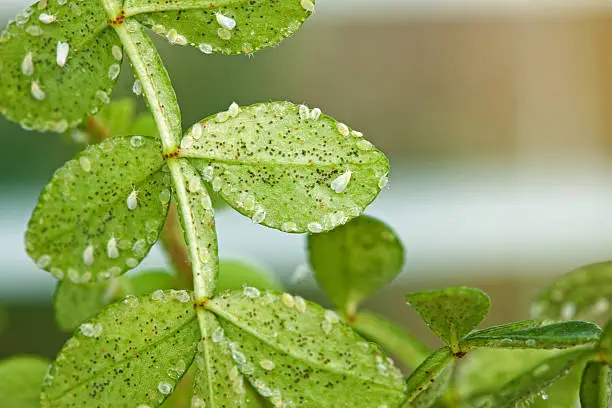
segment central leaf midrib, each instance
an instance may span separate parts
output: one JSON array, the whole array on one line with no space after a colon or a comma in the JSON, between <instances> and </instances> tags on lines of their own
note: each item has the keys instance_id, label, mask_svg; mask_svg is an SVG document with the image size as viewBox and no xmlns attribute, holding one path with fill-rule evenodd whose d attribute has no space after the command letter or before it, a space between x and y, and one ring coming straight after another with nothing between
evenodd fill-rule
<instances>
[{"instance_id":1,"label":"central leaf midrib","mask_svg":"<svg viewBox=\"0 0 612 408\"><path fill-rule=\"evenodd\" d=\"M65 391L57 397L48 399L51 401L57 401L73 391L80 388L83 385L90 383L92 379L94 379L105 373L106 373L131 361L139 357L131 357L110 365L106 368L95 373L95 374L80 382ZM190 324L196 319L195 313L194 316L185 323L179 326L172 332L165 336L164 336L157 341L147 345L141 349L137 350L140 353L149 351L170 338L175 336Z\"/></svg>"},{"instance_id":2,"label":"central leaf midrib","mask_svg":"<svg viewBox=\"0 0 612 408\"><path fill-rule=\"evenodd\" d=\"M270 342L248 327L244 327L236 321L232 320L233 315L225 315L222 309L217 310L214 304L209 304L205 307L214 314L240 329L248 333L274 349L275 349L293 358L306 364L337 375L350 377L359 380L369 383L375 384L384 388L403 394L402 391L387 384L376 381L371 378L364 378L359 376L355 376L353 371L347 371L335 369L325 365L320 364L315 361L308 360L301 356L296 355L289 350L285 350L278 345Z\"/></svg>"}]
</instances>

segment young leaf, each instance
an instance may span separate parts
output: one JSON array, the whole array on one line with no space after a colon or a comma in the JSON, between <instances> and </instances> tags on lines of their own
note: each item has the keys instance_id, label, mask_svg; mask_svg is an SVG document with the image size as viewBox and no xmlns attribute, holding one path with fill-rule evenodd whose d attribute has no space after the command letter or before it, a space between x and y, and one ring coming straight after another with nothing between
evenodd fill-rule
<instances>
[{"instance_id":1,"label":"young leaf","mask_svg":"<svg viewBox=\"0 0 612 408\"><path fill-rule=\"evenodd\" d=\"M376 407L386 404L391 407L398 406L403 399L405 387L401 374L385 356L375 344L367 343L341 322L337 315L303 299L286 294L263 293L246 288L242 293L233 292L216 297L204 306L216 315L223 331L216 336L218 341L230 350L233 359L240 371L259 392L274 404L294 405L307 408L338 407L338 400L351 407Z\"/></svg>"},{"instance_id":2,"label":"young leaf","mask_svg":"<svg viewBox=\"0 0 612 408\"><path fill-rule=\"evenodd\" d=\"M430 384L423 392L419 393L415 399L410 402L405 404L403 408L426 408L434 406L440 408L447 406L441 403L438 407L433 405L440 400L447 389L451 380L453 372L453 365L451 361L434 380L434 382Z\"/></svg>"},{"instance_id":3,"label":"young leaf","mask_svg":"<svg viewBox=\"0 0 612 408\"><path fill-rule=\"evenodd\" d=\"M478 336L502 336L507 334L539 327L544 323L541 320L533 319L529 320L520 321L502 325L492 326L484 329L472 331L467 337Z\"/></svg>"},{"instance_id":4,"label":"young leaf","mask_svg":"<svg viewBox=\"0 0 612 408\"><path fill-rule=\"evenodd\" d=\"M104 309L93 319L81 325L74 335L63 347L44 380L42 398L43 406L54 407L65 407L82 406L84 400L91 406L104 407L117 407L145 405L157 407L164 401L192 362L200 334L190 294L185 291L172 293L159 290L148 296L127 298Z\"/></svg>"},{"instance_id":5,"label":"young leaf","mask_svg":"<svg viewBox=\"0 0 612 408\"><path fill-rule=\"evenodd\" d=\"M137 266L157 240L166 216L170 197L169 178L162 168L163 164L158 139L134 136L130 137L114 137L94 146L90 146L58 170L51 181L42 192L29 224L26 234L26 248L28 253L41 269L49 271L58 279L67 278L76 283L85 283L95 279L101 280L116 276Z\"/></svg>"},{"instance_id":6,"label":"young leaf","mask_svg":"<svg viewBox=\"0 0 612 408\"><path fill-rule=\"evenodd\" d=\"M228 204L257 223L288 232L320 232L332 229L359 215L379 193L386 181L389 161L365 139L350 134L348 127L314 110L308 115L306 106L300 107L288 102L276 102L239 108L234 104L229 110L196 124L182 140L180 155L190 159L204 177Z\"/></svg>"},{"instance_id":7,"label":"young leaf","mask_svg":"<svg viewBox=\"0 0 612 408\"><path fill-rule=\"evenodd\" d=\"M612 374L609 365L595 362L589 362L585 367L582 379L580 393L581 408L609 408L611 400L611 387Z\"/></svg>"},{"instance_id":8,"label":"young leaf","mask_svg":"<svg viewBox=\"0 0 612 408\"><path fill-rule=\"evenodd\" d=\"M429 352L428 348L410 334L403 328L384 318L369 312L362 311L357 313L355 319L351 323L351 327L364 337L378 344L401 361L405 365L413 369L420 365L428 356Z\"/></svg>"},{"instance_id":9,"label":"young leaf","mask_svg":"<svg viewBox=\"0 0 612 408\"><path fill-rule=\"evenodd\" d=\"M497 389L490 394L480 396L471 401L473 406L481 408L508 408L531 400L549 386L570 372L571 368L584 362L587 357L592 354L592 350L588 349L579 349L565 352L549 358L539 363L500 387L496 387Z\"/></svg>"},{"instance_id":10,"label":"young leaf","mask_svg":"<svg viewBox=\"0 0 612 408\"><path fill-rule=\"evenodd\" d=\"M196 372L194 384L194 397L192 401L192 406L198 407L214 407L251 408L264 407L260 403L257 393L240 372L229 348L225 346L224 332L213 314L204 311L203 339L198 345L198 353L195 359L196 367Z\"/></svg>"},{"instance_id":11,"label":"young leaf","mask_svg":"<svg viewBox=\"0 0 612 408\"><path fill-rule=\"evenodd\" d=\"M489 311L490 299L485 293L478 289L463 287L447 288L431 291L418 292L407 295L407 303L414 308L432 331L444 342L451 347L455 354L460 353L459 341L480 323Z\"/></svg>"},{"instance_id":12,"label":"young leaf","mask_svg":"<svg viewBox=\"0 0 612 408\"><path fill-rule=\"evenodd\" d=\"M556 323L544 326L515 331L501 332L499 326L497 332L482 333L485 331L479 331L471 333L461 341L461 349L465 351L472 348L477 347L514 348L531 348L546 349L557 348L561 349L598 342L602 330L596 325L592 323L580 321L572 321L567 322Z\"/></svg>"},{"instance_id":13,"label":"young leaf","mask_svg":"<svg viewBox=\"0 0 612 408\"><path fill-rule=\"evenodd\" d=\"M122 46L113 29L108 26L108 17L100 1L88 1L70 5L65 5L50 0L45 8L30 6L15 18L0 37L0 113L27 128L43 131L53 131L61 133L77 125L87 116L95 114L99 108L109 101L112 90L121 70L123 55Z\"/></svg>"},{"instance_id":14,"label":"young leaf","mask_svg":"<svg viewBox=\"0 0 612 408\"><path fill-rule=\"evenodd\" d=\"M49 366L48 361L38 357L22 356L24 357L14 357L0 362L0 403L3 408L40 408L40 395L42 384L42 380Z\"/></svg>"},{"instance_id":15,"label":"young leaf","mask_svg":"<svg viewBox=\"0 0 612 408\"><path fill-rule=\"evenodd\" d=\"M354 315L360 302L393 280L401 270L404 260L404 250L401 242L389 226L371 217L361 216L344 225L326 233L309 235L308 239L309 259L318 282L329 297L338 307L344 309L348 316Z\"/></svg>"},{"instance_id":16,"label":"young leaf","mask_svg":"<svg viewBox=\"0 0 612 408\"><path fill-rule=\"evenodd\" d=\"M163 36L174 45L191 45L197 47L205 54L215 53L230 54L251 54L261 49L274 46L297 31L314 9L314 0L285 0L281 1L261 0L256 1L232 0L214 3L207 0L190 0L178 2L171 2L160 0L126 0L124 6L127 16L134 16L156 33Z\"/></svg>"},{"instance_id":17,"label":"young leaf","mask_svg":"<svg viewBox=\"0 0 612 408\"><path fill-rule=\"evenodd\" d=\"M578 268L569 272L549 287L539 293L532 304L532 316L539 318L561 320L570 320L585 317L593 317L608 312L612 295L612 262L603 262L588 265Z\"/></svg>"},{"instance_id":18,"label":"young leaf","mask_svg":"<svg viewBox=\"0 0 612 408\"><path fill-rule=\"evenodd\" d=\"M282 290L282 284L273 276L266 271L250 264L235 260L221 260L219 267L218 291L231 290L242 290L244 286L251 286L260 289L277 290Z\"/></svg>"},{"instance_id":19,"label":"young leaf","mask_svg":"<svg viewBox=\"0 0 612 408\"><path fill-rule=\"evenodd\" d=\"M414 407L415 400L421 399L421 404L426 407L425 401L429 401L434 402L436 397L444 391L444 386L441 390L435 383L441 377L444 379L446 371L454 360L452 351L447 347L443 347L430 355L425 361L414 370L406 381L407 391L405 403L404 407ZM426 391L431 388L437 392Z\"/></svg>"},{"instance_id":20,"label":"young leaf","mask_svg":"<svg viewBox=\"0 0 612 408\"><path fill-rule=\"evenodd\" d=\"M80 324L96 315L103 307L120 299L130 294L138 296L153 292L158 289L169 289L175 287L176 283L174 278L165 272L149 272L130 277L123 276L103 281L86 284L75 284L68 280L59 282L56 289L54 300L55 317L60 329L67 331L72 331Z\"/></svg>"}]
</instances>

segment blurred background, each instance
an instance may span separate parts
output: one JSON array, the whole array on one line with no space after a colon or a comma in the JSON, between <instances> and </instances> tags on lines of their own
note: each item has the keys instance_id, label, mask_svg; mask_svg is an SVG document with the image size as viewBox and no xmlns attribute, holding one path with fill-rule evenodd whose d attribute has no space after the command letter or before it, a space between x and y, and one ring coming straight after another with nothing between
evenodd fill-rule
<instances>
[{"instance_id":1,"label":"blurred background","mask_svg":"<svg viewBox=\"0 0 612 408\"><path fill-rule=\"evenodd\" d=\"M261 101L285 99L317 107L360 130L392 159L391 183L367 212L389 223L404 240L407 256L405 270L392 286L371 300L367 306L405 324L425 340L432 339L403 300L407 291L451 285L483 287L494 299L488 324L526 317L530 296L557 276L582 264L612 259L612 114L612 3L603 0L581 1L543 0L319 0L315 14L299 33L276 48L248 57L203 56L197 49L173 47L157 40L177 91L186 125L225 108L233 101L243 105ZM0 118L0 245L0 358L20 352L54 356L66 336L55 328L51 305L55 282L26 256L23 241L25 226L39 194L56 169L73 156L79 147L55 135L30 133ZM250 259L274 272L293 290L328 305L311 277L297 284L290 282L295 268L305 262L304 236L284 234L256 225L229 209L218 215L220 257ZM29 2L21 0L1 0L0 19L2 25ZM124 70L114 97L129 96L133 78L128 69ZM165 265L165 259L156 248L141 268Z\"/></svg>"}]
</instances>

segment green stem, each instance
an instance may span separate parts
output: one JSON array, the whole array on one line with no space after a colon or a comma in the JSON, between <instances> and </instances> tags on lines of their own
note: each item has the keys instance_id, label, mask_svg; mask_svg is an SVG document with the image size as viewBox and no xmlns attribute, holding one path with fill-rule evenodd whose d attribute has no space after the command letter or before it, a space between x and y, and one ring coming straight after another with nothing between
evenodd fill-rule
<instances>
[{"instance_id":1,"label":"green stem","mask_svg":"<svg viewBox=\"0 0 612 408\"><path fill-rule=\"evenodd\" d=\"M155 47L141 25L136 20L126 19L124 23L113 26L124 46L125 51L131 62L135 75L141 82L144 97L155 120L160 136L167 165L171 174L180 215L193 270L194 294L197 303L203 303L214 294L218 268L217 244L214 217L214 211L210 208L200 209L202 202L206 202L206 188L195 193L188 191L189 180L199 176L187 161L176 157L180 149L179 144L182 134L180 109L169 76ZM115 9L112 0L102 0L108 12Z\"/></svg>"}]
</instances>

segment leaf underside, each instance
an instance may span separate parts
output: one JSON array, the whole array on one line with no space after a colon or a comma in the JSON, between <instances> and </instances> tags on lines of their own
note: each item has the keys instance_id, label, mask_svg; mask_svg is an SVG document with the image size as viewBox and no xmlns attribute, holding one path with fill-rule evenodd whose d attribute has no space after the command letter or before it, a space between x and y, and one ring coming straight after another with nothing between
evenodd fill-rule
<instances>
[{"instance_id":1,"label":"leaf underside","mask_svg":"<svg viewBox=\"0 0 612 408\"><path fill-rule=\"evenodd\" d=\"M611 386L612 374L609 365L596 362L589 362L586 366L582 378L580 392L580 400L582 408L609 408L611 400Z\"/></svg>"},{"instance_id":2,"label":"leaf underside","mask_svg":"<svg viewBox=\"0 0 612 408\"><path fill-rule=\"evenodd\" d=\"M114 277L137 266L157 240L167 214L170 195L168 174L164 170L159 141L154 138L135 136L131 137L114 137L88 148L57 171L51 181L42 192L29 224L26 234L26 248L29 255L41 269L49 271L58 279L67 278L76 283L82 283ZM136 192L136 207L130 211L127 203L132 191Z\"/></svg>"},{"instance_id":3,"label":"leaf underside","mask_svg":"<svg viewBox=\"0 0 612 408\"><path fill-rule=\"evenodd\" d=\"M221 113L221 118L211 117L195 125L182 140L180 155L187 158L228 204L257 223L287 232L320 232L332 229L359 215L379 193L387 176L388 164L386 157L363 138L351 135L343 136L337 128L337 121L322 114L317 120L300 116L298 106L288 102L274 102L243 107L233 116L226 112ZM352 171L350 181L340 193L332 188L332 182L348 171Z\"/></svg>"},{"instance_id":4,"label":"leaf underside","mask_svg":"<svg viewBox=\"0 0 612 408\"><path fill-rule=\"evenodd\" d=\"M276 405L281 401L289 407L376 407L387 403L389 407L397 406L404 399L404 384L401 374L385 356L375 344L365 342L334 315L315 304L297 298L268 292L257 294L245 290L244 294L235 292L218 296L205 306L215 314L223 332L213 336L220 346L227 348L242 375L249 381L260 394Z\"/></svg>"},{"instance_id":5,"label":"leaf underside","mask_svg":"<svg viewBox=\"0 0 612 408\"><path fill-rule=\"evenodd\" d=\"M140 405L159 406L170 393L192 362L200 337L200 333L191 299L159 291L150 296L131 297L107 307L94 318L80 327L61 350L43 382L42 406L63 408L81 406L85 400L90 406L107 407L132 407Z\"/></svg>"},{"instance_id":6,"label":"leaf underside","mask_svg":"<svg viewBox=\"0 0 612 408\"><path fill-rule=\"evenodd\" d=\"M107 103L120 71L123 55L121 43L113 29L108 26L106 14L100 0L89 0L58 5L56 1L49 1L47 7L41 11L35 4L21 12L9 25L0 38L0 113L12 121L17 122L30 129L63 133L69 128L75 127L87 116L95 114L100 107ZM58 42L69 44L69 51L65 64L62 68L57 61ZM46 25L40 20L42 13L53 17L57 20ZM40 92L32 90L32 83L38 84Z\"/></svg>"},{"instance_id":7,"label":"leaf underside","mask_svg":"<svg viewBox=\"0 0 612 408\"><path fill-rule=\"evenodd\" d=\"M601 329L596 325L592 323L580 321L572 321L568 322L554 323L549 325L503 333L482 334L478 332L472 333L465 338L461 343L463 349L474 347L519 348L533 348L544 349L559 348L559 349L594 343L598 341L601 334Z\"/></svg>"},{"instance_id":8,"label":"leaf underside","mask_svg":"<svg viewBox=\"0 0 612 408\"><path fill-rule=\"evenodd\" d=\"M379 221L370 217L360 216L346 224L326 233L310 235L308 239L309 260L318 282L324 290L327 295L338 307L353 313L361 301L391 282L401 270L404 260L404 250L401 242L390 227Z\"/></svg>"},{"instance_id":9,"label":"leaf underside","mask_svg":"<svg viewBox=\"0 0 612 408\"><path fill-rule=\"evenodd\" d=\"M490 303L489 297L479 289L461 287L447 288L432 291L418 292L407 295L407 302L421 317L430 329L448 345L455 346L467 334L479 324L489 311Z\"/></svg>"},{"instance_id":10,"label":"leaf underside","mask_svg":"<svg viewBox=\"0 0 612 408\"><path fill-rule=\"evenodd\" d=\"M452 351L447 347L443 347L430 355L425 361L414 370L406 381L407 387L407 395L405 407L414 407L414 404L420 400L422 405L426 405L427 401L435 400L435 396L444 391L444 387L440 388L436 383L439 378L444 383L445 374L454 360L453 359ZM432 391L428 391L431 387Z\"/></svg>"},{"instance_id":11,"label":"leaf underside","mask_svg":"<svg viewBox=\"0 0 612 408\"><path fill-rule=\"evenodd\" d=\"M49 365L48 361L38 357L22 356L24 357L14 357L0 362L0 403L3 408L40 408L40 403L39 399L42 384L42 380L47 370Z\"/></svg>"},{"instance_id":12,"label":"leaf underside","mask_svg":"<svg viewBox=\"0 0 612 408\"><path fill-rule=\"evenodd\" d=\"M135 14L137 19L156 33L164 37L174 44L196 46L204 53L239 54L251 54L259 50L274 46L297 31L311 13L303 8L300 0L218 0L212 2L208 0L185 0L177 4L162 0L151 1L135 0L125 0L124 7L128 14ZM217 22L216 12L236 21L235 29L225 29ZM155 9L155 12L142 12Z\"/></svg>"},{"instance_id":13,"label":"leaf underside","mask_svg":"<svg viewBox=\"0 0 612 408\"><path fill-rule=\"evenodd\" d=\"M560 320L584 319L597 317L599 315L609 312L612 299L612 262L602 262L584 266L571 271L566 274L549 287L540 292L532 303L532 316L538 318Z\"/></svg>"}]
</instances>

